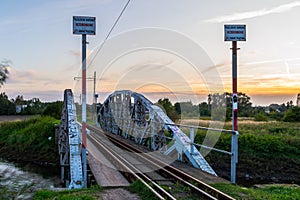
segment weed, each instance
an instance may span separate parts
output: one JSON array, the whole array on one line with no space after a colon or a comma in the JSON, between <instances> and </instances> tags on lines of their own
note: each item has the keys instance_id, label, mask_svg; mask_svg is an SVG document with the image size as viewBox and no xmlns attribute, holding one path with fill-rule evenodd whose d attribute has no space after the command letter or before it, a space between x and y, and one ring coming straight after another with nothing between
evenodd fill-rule
<instances>
[{"instance_id":1,"label":"weed","mask_svg":"<svg viewBox=\"0 0 300 200\"><path fill-rule=\"evenodd\" d=\"M134 182L129 186L129 190L134 193L137 193L142 199L143 200L152 200L159 199L151 192L153 191L151 191L140 181L136 181Z\"/></svg>"}]
</instances>

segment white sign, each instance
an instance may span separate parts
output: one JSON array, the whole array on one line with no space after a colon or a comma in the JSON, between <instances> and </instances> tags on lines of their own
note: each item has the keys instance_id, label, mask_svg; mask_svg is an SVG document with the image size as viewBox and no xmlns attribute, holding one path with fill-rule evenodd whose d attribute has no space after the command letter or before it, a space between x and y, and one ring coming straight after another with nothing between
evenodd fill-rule
<instances>
[{"instance_id":1,"label":"white sign","mask_svg":"<svg viewBox=\"0 0 300 200\"><path fill-rule=\"evenodd\" d=\"M224 25L225 39L225 41L246 41L246 25Z\"/></svg>"},{"instance_id":2,"label":"white sign","mask_svg":"<svg viewBox=\"0 0 300 200\"><path fill-rule=\"evenodd\" d=\"M79 16L73 16L73 34L80 34L95 35L96 33L96 19L95 17Z\"/></svg>"}]
</instances>

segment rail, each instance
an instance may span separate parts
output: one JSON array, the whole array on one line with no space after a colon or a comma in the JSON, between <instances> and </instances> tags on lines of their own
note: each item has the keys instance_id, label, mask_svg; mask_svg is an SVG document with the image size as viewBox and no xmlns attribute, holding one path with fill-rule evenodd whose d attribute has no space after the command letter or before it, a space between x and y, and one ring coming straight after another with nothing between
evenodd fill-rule
<instances>
[{"instance_id":1,"label":"rail","mask_svg":"<svg viewBox=\"0 0 300 200\"><path fill-rule=\"evenodd\" d=\"M96 133L105 134L107 139L115 144L120 147L124 148L125 152L134 152L135 157L139 157L147 163L151 163L156 168L162 171L162 173L175 180L175 182L179 182L191 189L191 191L195 192L201 196L201 198L208 199L212 199L217 200L215 199L233 200L233 198L222 192L210 186L199 180L180 170L169 165L163 161L154 157L151 155L143 153L141 150L134 147L126 142L120 140L115 136L113 134L105 133L97 127L98 128L88 125L90 130ZM159 187L156 183L148 179L142 179L146 182L150 181L150 185L155 186L156 191L161 190L159 193L165 198L170 199L174 199L173 195L167 192L161 193L163 189ZM99 144L101 142L101 147L106 146L103 142L104 139L96 139L92 134L88 136L92 139L95 138ZM119 153L120 151L118 150L114 157L119 157L124 162L123 156ZM136 168L132 170L139 175L144 174L140 170ZM115 152L111 148L108 153L108 154ZM128 163L125 159L126 167Z\"/></svg>"}]
</instances>

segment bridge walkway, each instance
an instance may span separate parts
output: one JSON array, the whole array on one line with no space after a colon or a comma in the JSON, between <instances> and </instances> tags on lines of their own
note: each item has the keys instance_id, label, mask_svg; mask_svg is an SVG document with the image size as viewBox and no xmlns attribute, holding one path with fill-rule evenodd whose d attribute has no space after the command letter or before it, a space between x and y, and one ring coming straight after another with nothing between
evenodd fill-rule
<instances>
[{"instance_id":1,"label":"bridge walkway","mask_svg":"<svg viewBox=\"0 0 300 200\"><path fill-rule=\"evenodd\" d=\"M112 163L105 157L101 151L99 151L97 147L92 143L88 137L87 136L87 141L88 153L87 160L91 170L95 178L98 185L102 187L118 187L129 186L130 184L118 170L116 170Z\"/></svg>"}]
</instances>

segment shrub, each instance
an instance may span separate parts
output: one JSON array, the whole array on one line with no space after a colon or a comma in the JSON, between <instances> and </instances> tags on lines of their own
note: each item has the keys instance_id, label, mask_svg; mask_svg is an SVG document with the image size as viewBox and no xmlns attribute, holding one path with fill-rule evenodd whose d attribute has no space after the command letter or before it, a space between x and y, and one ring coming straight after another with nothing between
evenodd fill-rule
<instances>
[{"instance_id":1,"label":"shrub","mask_svg":"<svg viewBox=\"0 0 300 200\"><path fill-rule=\"evenodd\" d=\"M42 115L46 116L50 116L56 119L61 119L62 109L63 102L61 101L57 101L55 102L49 103L46 108L42 114Z\"/></svg>"},{"instance_id":2,"label":"shrub","mask_svg":"<svg viewBox=\"0 0 300 200\"><path fill-rule=\"evenodd\" d=\"M254 120L257 121L268 121L268 117L263 113L258 113L254 116Z\"/></svg>"},{"instance_id":3,"label":"shrub","mask_svg":"<svg viewBox=\"0 0 300 200\"><path fill-rule=\"evenodd\" d=\"M288 122L300 122L300 107L294 107L290 109L289 109L285 114L283 118L283 121Z\"/></svg>"}]
</instances>

